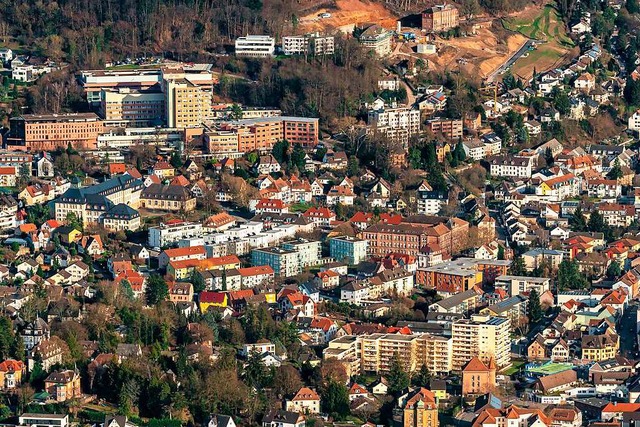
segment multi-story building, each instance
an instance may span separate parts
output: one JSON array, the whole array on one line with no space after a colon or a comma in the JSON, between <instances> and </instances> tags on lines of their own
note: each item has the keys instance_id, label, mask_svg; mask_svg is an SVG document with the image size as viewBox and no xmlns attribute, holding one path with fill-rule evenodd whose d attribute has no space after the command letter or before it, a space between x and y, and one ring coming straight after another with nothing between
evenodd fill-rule
<instances>
[{"instance_id":1,"label":"multi-story building","mask_svg":"<svg viewBox=\"0 0 640 427\"><path fill-rule=\"evenodd\" d=\"M243 288L248 289L254 288L254 287L267 284L272 284L274 280L274 270L270 266L267 265L263 266L259 266L243 268L239 268L239 273L241 277L241 284Z\"/></svg>"},{"instance_id":2,"label":"multi-story building","mask_svg":"<svg viewBox=\"0 0 640 427\"><path fill-rule=\"evenodd\" d=\"M380 132L385 134L391 139L401 143L405 149L408 149L408 142L410 137L420 132L421 117L420 110L409 108L411 107L399 107L395 108L388 108L377 110L372 110L368 112L368 123L374 131Z\"/></svg>"},{"instance_id":3,"label":"multi-story building","mask_svg":"<svg viewBox=\"0 0 640 427\"><path fill-rule=\"evenodd\" d=\"M610 360L616 357L619 349L619 336L612 333L606 333L601 335L587 335L583 336L581 341L582 359L595 361Z\"/></svg>"},{"instance_id":4,"label":"multi-story building","mask_svg":"<svg viewBox=\"0 0 640 427\"><path fill-rule=\"evenodd\" d=\"M38 427L69 427L69 414L54 414L32 413L23 413L19 418L19 423L21 426Z\"/></svg>"},{"instance_id":5,"label":"multi-story building","mask_svg":"<svg viewBox=\"0 0 640 427\"><path fill-rule=\"evenodd\" d=\"M330 251L330 256L337 260L346 262L353 265L356 265L367 258L368 242L367 240L357 238L349 236L342 236L340 237L336 237L329 239Z\"/></svg>"},{"instance_id":6,"label":"multi-story building","mask_svg":"<svg viewBox=\"0 0 640 427\"><path fill-rule=\"evenodd\" d=\"M436 134L442 134L446 138L453 140L457 140L463 136L463 120L449 119L438 118L434 118L427 122L427 127L432 133Z\"/></svg>"},{"instance_id":7,"label":"multi-story building","mask_svg":"<svg viewBox=\"0 0 640 427\"><path fill-rule=\"evenodd\" d=\"M511 262L507 260L473 259L475 258L459 258L454 260L440 263L426 268L422 268L417 271L417 282L429 288L435 289L442 294L451 295L465 291L476 285L480 286L486 282L493 282L495 278L506 274Z\"/></svg>"},{"instance_id":8,"label":"multi-story building","mask_svg":"<svg viewBox=\"0 0 640 427\"><path fill-rule=\"evenodd\" d=\"M194 83L186 78L179 75L167 74L163 79L162 84L165 97L164 105L166 122L168 127L182 129L187 128L200 127L211 114L211 92L206 88Z\"/></svg>"},{"instance_id":9,"label":"multi-story building","mask_svg":"<svg viewBox=\"0 0 640 427\"><path fill-rule=\"evenodd\" d=\"M447 373L451 372L452 350L452 338L427 334L404 335L399 333L382 334L378 333L353 336L344 336L331 341L323 353L324 359L335 358L344 363L352 376L361 372L379 373L388 372L394 358L397 357L406 372L415 372L425 365L432 373Z\"/></svg>"},{"instance_id":10,"label":"multi-story building","mask_svg":"<svg viewBox=\"0 0 640 427\"><path fill-rule=\"evenodd\" d=\"M160 248L172 245L183 239L195 238L202 237L203 233L201 222L181 222L172 222L168 224L162 224L149 228L148 237L148 245L153 248Z\"/></svg>"},{"instance_id":11,"label":"multi-story building","mask_svg":"<svg viewBox=\"0 0 640 427\"><path fill-rule=\"evenodd\" d=\"M84 225L101 223L103 215L115 206L123 204L135 209L139 206L141 193L144 186L141 180L126 174L105 181L94 186L83 188L70 188L59 197L53 201L54 213L54 218L61 222L66 221L67 215L72 213L82 220Z\"/></svg>"},{"instance_id":12,"label":"multi-story building","mask_svg":"<svg viewBox=\"0 0 640 427\"><path fill-rule=\"evenodd\" d=\"M628 122L628 129L636 132L640 131L640 110L637 110L629 117Z\"/></svg>"},{"instance_id":13,"label":"multi-story building","mask_svg":"<svg viewBox=\"0 0 640 427\"><path fill-rule=\"evenodd\" d=\"M51 151L61 148L66 148L70 145L77 149L97 149L97 137L104 131L104 122L94 113L69 113L65 114L38 115L34 114L23 115L10 119L11 128L6 142L12 150L39 151Z\"/></svg>"},{"instance_id":14,"label":"multi-story building","mask_svg":"<svg viewBox=\"0 0 640 427\"><path fill-rule=\"evenodd\" d=\"M285 139L292 145L299 144L306 148L314 148L318 142L318 118L310 118L281 116L283 117L267 117L251 119L245 119L223 123L214 127L205 128L204 141L209 153L237 155L256 150L263 152L270 151L277 142Z\"/></svg>"},{"instance_id":15,"label":"multi-story building","mask_svg":"<svg viewBox=\"0 0 640 427\"><path fill-rule=\"evenodd\" d=\"M376 24L373 24L360 33L358 38L360 43L367 49L373 51L378 56L385 56L391 53L392 32L391 32Z\"/></svg>"},{"instance_id":16,"label":"multi-story building","mask_svg":"<svg viewBox=\"0 0 640 427\"><path fill-rule=\"evenodd\" d=\"M237 38L235 42L235 53L237 57L245 57L264 58L273 56L275 49L275 39L272 37L264 35L249 35Z\"/></svg>"},{"instance_id":17,"label":"multi-story building","mask_svg":"<svg viewBox=\"0 0 640 427\"><path fill-rule=\"evenodd\" d=\"M152 184L143 190L140 196L140 207L153 210L178 211L188 212L196 208L196 199L186 188L179 185L172 185Z\"/></svg>"},{"instance_id":18,"label":"multi-story building","mask_svg":"<svg viewBox=\"0 0 640 427\"><path fill-rule=\"evenodd\" d=\"M138 69L128 70L87 70L79 72L79 81L84 91L88 103L93 106L99 106L102 100L102 89L111 90L109 89L128 88L135 90L147 90L160 83L162 79L162 73L160 69Z\"/></svg>"},{"instance_id":19,"label":"multi-story building","mask_svg":"<svg viewBox=\"0 0 640 427\"><path fill-rule=\"evenodd\" d=\"M532 174L533 161L532 157L504 156L498 155L488 159L490 166L490 173L492 177L530 178Z\"/></svg>"},{"instance_id":20,"label":"multi-story building","mask_svg":"<svg viewBox=\"0 0 640 427\"><path fill-rule=\"evenodd\" d=\"M437 5L425 10L422 14L422 29L428 32L439 32L446 31L459 25L459 12L455 6L448 4Z\"/></svg>"},{"instance_id":21,"label":"multi-story building","mask_svg":"<svg viewBox=\"0 0 640 427\"><path fill-rule=\"evenodd\" d=\"M535 289L539 296L550 289L550 279L542 277L512 276L510 275L504 275L496 277L494 285L496 289L504 289L512 296L528 293Z\"/></svg>"},{"instance_id":22,"label":"multi-story building","mask_svg":"<svg viewBox=\"0 0 640 427\"><path fill-rule=\"evenodd\" d=\"M511 323L508 318L494 317L487 315L475 315L468 319L461 319L453 322L452 327L453 350L452 369L459 372L468 361L477 356L483 363L489 363L493 357L498 368L502 369L511 365L510 350L510 327Z\"/></svg>"},{"instance_id":23,"label":"multi-story building","mask_svg":"<svg viewBox=\"0 0 640 427\"><path fill-rule=\"evenodd\" d=\"M418 214L433 215L437 215L448 202L448 195L446 192L434 191L427 181L423 181L416 192L416 208Z\"/></svg>"},{"instance_id":24,"label":"multi-story building","mask_svg":"<svg viewBox=\"0 0 640 427\"><path fill-rule=\"evenodd\" d=\"M282 46L285 55L304 55L309 54L318 56L319 55L327 55L335 53L334 36L322 36L318 33L317 33L298 36L286 36L282 38Z\"/></svg>"},{"instance_id":25,"label":"multi-story building","mask_svg":"<svg viewBox=\"0 0 640 427\"><path fill-rule=\"evenodd\" d=\"M120 88L116 89L103 89L101 95L100 114L104 121L105 126L112 127L146 127L162 125L165 121L165 95L159 90L138 90L127 88Z\"/></svg>"},{"instance_id":26,"label":"multi-story building","mask_svg":"<svg viewBox=\"0 0 640 427\"><path fill-rule=\"evenodd\" d=\"M296 251L298 254L298 262L301 268L319 265L321 258L321 241L311 241L301 238L295 240L284 242L281 245L283 249Z\"/></svg>"},{"instance_id":27,"label":"multi-story building","mask_svg":"<svg viewBox=\"0 0 640 427\"><path fill-rule=\"evenodd\" d=\"M482 309L480 313L492 316L509 318L511 322L511 326L515 329L517 325L521 325L524 323L528 322L527 316L528 298L522 295L516 295L498 302Z\"/></svg>"},{"instance_id":28,"label":"multi-story building","mask_svg":"<svg viewBox=\"0 0 640 427\"><path fill-rule=\"evenodd\" d=\"M81 393L80 380L80 376L78 372L74 370L64 370L62 371L53 371L45 380L44 390L57 402L64 402L71 399L80 397Z\"/></svg>"},{"instance_id":29,"label":"multi-story building","mask_svg":"<svg viewBox=\"0 0 640 427\"><path fill-rule=\"evenodd\" d=\"M438 408L438 404L433 392L423 387L411 392L401 398L399 403L402 410L402 427L439 427Z\"/></svg>"},{"instance_id":30,"label":"multi-story building","mask_svg":"<svg viewBox=\"0 0 640 427\"><path fill-rule=\"evenodd\" d=\"M272 247L270 248L253 249L251 253L251 261L253 265L269 265L273 270L275 275L281 277L292 277L302 273L302 268L299 262L299 255L297 251L293 250L287 250L282 248Z\"/></svg>"},{"instance_id":31,"label":"multi-story building","mask_svg":"<svg viewBox=\"0 0 640 427\"><path fill-rule=\"evenodd\" d=\"M372 225L359 233L358 237L369 241L368 247L369 255L383 257L392 252L404 253L408 255L417 256L425 246L435 243L444 251L450 254L461 249L464 242L468 235L469 223L457 218L448 219L441 217L432 217L424 215L418 215L407 218L400 224L388 224L380 223Z\"/></svg>"}]
</instances>

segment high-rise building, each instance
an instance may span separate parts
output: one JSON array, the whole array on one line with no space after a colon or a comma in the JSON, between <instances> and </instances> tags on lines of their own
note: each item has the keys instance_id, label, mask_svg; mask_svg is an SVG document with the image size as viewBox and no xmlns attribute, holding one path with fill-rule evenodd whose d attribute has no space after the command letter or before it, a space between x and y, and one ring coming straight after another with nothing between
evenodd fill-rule
<instances>
[{"instance_id":1,"label":"high-rise building","mask_svg":"<svg viewBox=\"0 0 640 427\"><path fill-rule=\"evenodd\" d=\"M486 315L475 315L470 319L460 319L452 324L453 353L452 364L452 370L460 371L468 361L477 356L484 363L489 363L493 357L499 370L511 365L510 354L510 322L509 318L493 317Z\"/></svg>"},{"instance_id":2,"label":"high-rise building","mask_svg":"<svg viewBox=\"0 0 640 427\"><path fill-rule=\"evenodd\" d=\"M165 97L165 111L166 123L168 127L181 129L201 126L207 118L211 117L211 92L205 88L193 83L186 78L170 75L163 78L163 90Z\"/></svg>"}]
</instances>

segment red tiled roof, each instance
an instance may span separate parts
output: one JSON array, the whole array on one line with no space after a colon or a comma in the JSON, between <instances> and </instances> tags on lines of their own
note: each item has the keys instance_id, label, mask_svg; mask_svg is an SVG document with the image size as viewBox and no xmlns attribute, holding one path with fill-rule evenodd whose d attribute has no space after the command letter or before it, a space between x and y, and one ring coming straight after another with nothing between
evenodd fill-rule
<instances>
[{"instance_id":1,"label":"red tiled roof","mask_svg":"<svg viewBox=\"0 0 640 427\"><path fill-rule=\"evenodd\" d=\"M224 302L226 294L221 292L206 291L201 292L199 296L199 300L202 304L202 302L207 303L213 303L220 304Z\"/></svg>"}]
</instances>

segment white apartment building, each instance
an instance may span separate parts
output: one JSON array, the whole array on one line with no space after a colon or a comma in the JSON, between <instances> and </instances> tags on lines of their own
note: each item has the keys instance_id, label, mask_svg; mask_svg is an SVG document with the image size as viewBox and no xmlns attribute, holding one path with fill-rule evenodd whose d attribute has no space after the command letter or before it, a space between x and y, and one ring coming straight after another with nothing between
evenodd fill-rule
<instances>
[{"instance_id":1,"label":"white apartment building","mask_svg":"<svg viewBox=\"0 0 640 427\"><path fill-rule=\"evenodd\" d=\"M635 112L629 117L628 122L628 129L634 131L640 131L640 110L638 110Z\"/></svg>"},{"instance_id":2,"label":"white apartment building","mask_svg":"<svg viewBox=\"0 0 640 427\"><path fill-rule=\"evenodd\" d=\"M306 54L319 55L329 55L335 52L334 36L322 36L318 33L313 34L311 34L296 36L285 36L282 40L282 47L285 55L302 55Z\"/></svg>"},{"instance_id":3,"label":"white apartment building","mask_svg":"<svg viewBox=\"0 0 640 427\"><path fill-rule=\"evenodd\" d=\"M496 289L500 288L506 290L510 296L514 296L529 292L535 289L539 296L550 289L550 278L504 275L500 275L495 280L495 287Z\"/></svg>"},{"instance_id":4,"label":"white apartment building","mask_svg":"<svg viewBox=\"0 0 640 427\"><path fill-rule=\"evenodd\" d=\"M477 357L487 364L492 357L499 369L511 365L510 350L510 340L509 336L511 323L508 318L494 317L487 315L475 315L468 319L460 319L452 324L453 353L452 364L452 370L461 370L466 363L473 357Z\"/></svg>"},{"instance_id":5,"label":"white apartment building","mask_svg":"<svg viewBox=\"0 0 640 427\"><path fill-rule=\"evenodd\" d=\"M495 156L489 160L490 166L490 174L494 177L530 178L532 174L532 157L505 156Z\"/></svg>"},{"instance_id":6,"label":"white apartment building","mask_svg":"<svg viewBox=\"0 0 640 427\"><path fill-rule=\"evenodd\" d=\"M236 38L235 45L235 54L239 57L246 57L263 58L273 56L275 49L275 39L272 37L264 35L246 35L248 36Z\"/></svg>"},{"instance_id":7,"label":"white apartment building","mask_svg":"<svg viewBox=\"0 0 640 427\"><path fill-rule=\"evenodd\" d=\"M384 133L390 139L400 143L407 149L410 136L420 133L421 119L420 110L409 108L411 107L398 107L376 110L370 110L368 113L368 122L372 130Z\"/></svg>"},{"instance_id":8,"label":"white apartment building","mask_svg":"<svg viewBox=\"0 0 640 427\"><path fill-rule=\"evenodd\" d=\"M13 58L13 52L11 49L7 48L1 48L0 51L0 60L2 63L6 63L10 62Z\"/></svg>"},{"instance_id":9,"label":"white apartment building","mask_svg":"<svg viewBox=\"0 0 640 427\"><path fill-rule=\"evenodd\" d=\"M198 237L202 237L203 233L201 223L191 222L180 222L182 223L170 224L162 224L159 226L149 228L148 241L149 246L153 248L157 247L160 248L174 244L183 239Z\"/></svg>"}]
</instances>

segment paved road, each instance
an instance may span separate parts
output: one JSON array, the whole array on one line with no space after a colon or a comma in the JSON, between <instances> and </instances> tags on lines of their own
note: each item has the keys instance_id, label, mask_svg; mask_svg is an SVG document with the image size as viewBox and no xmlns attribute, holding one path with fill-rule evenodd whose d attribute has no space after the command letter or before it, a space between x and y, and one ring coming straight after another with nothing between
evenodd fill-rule
<instances>
[{"instance_id":1,"label":"paved road","mask_svg":"<svg viewBox=\"0 0 640 427\"><path fill-rule=\"evenodd\" d=\"M528 51L530 46L532 46L535 42L535 40L527 40L519 50L517 51L498 68L492 73L488 76L487 80L489 83L493 82L496 77L503 71L510 67L523 55Z\"/></svg>"},{"instance_id":2,"label":"paved road","mask_svg":"<svg viewBox=\"0 0 640 427\"><path fill-rule=\"evenodd\" d=\"M617 327L620 337L620 354L626 357L635 358L635 354L638 350L638 339L637 322L636 317L638 308L637 303L631 303L634 305L629 305L624 312L623 316L621 318Z\"/></svg>"}]
</instances>

